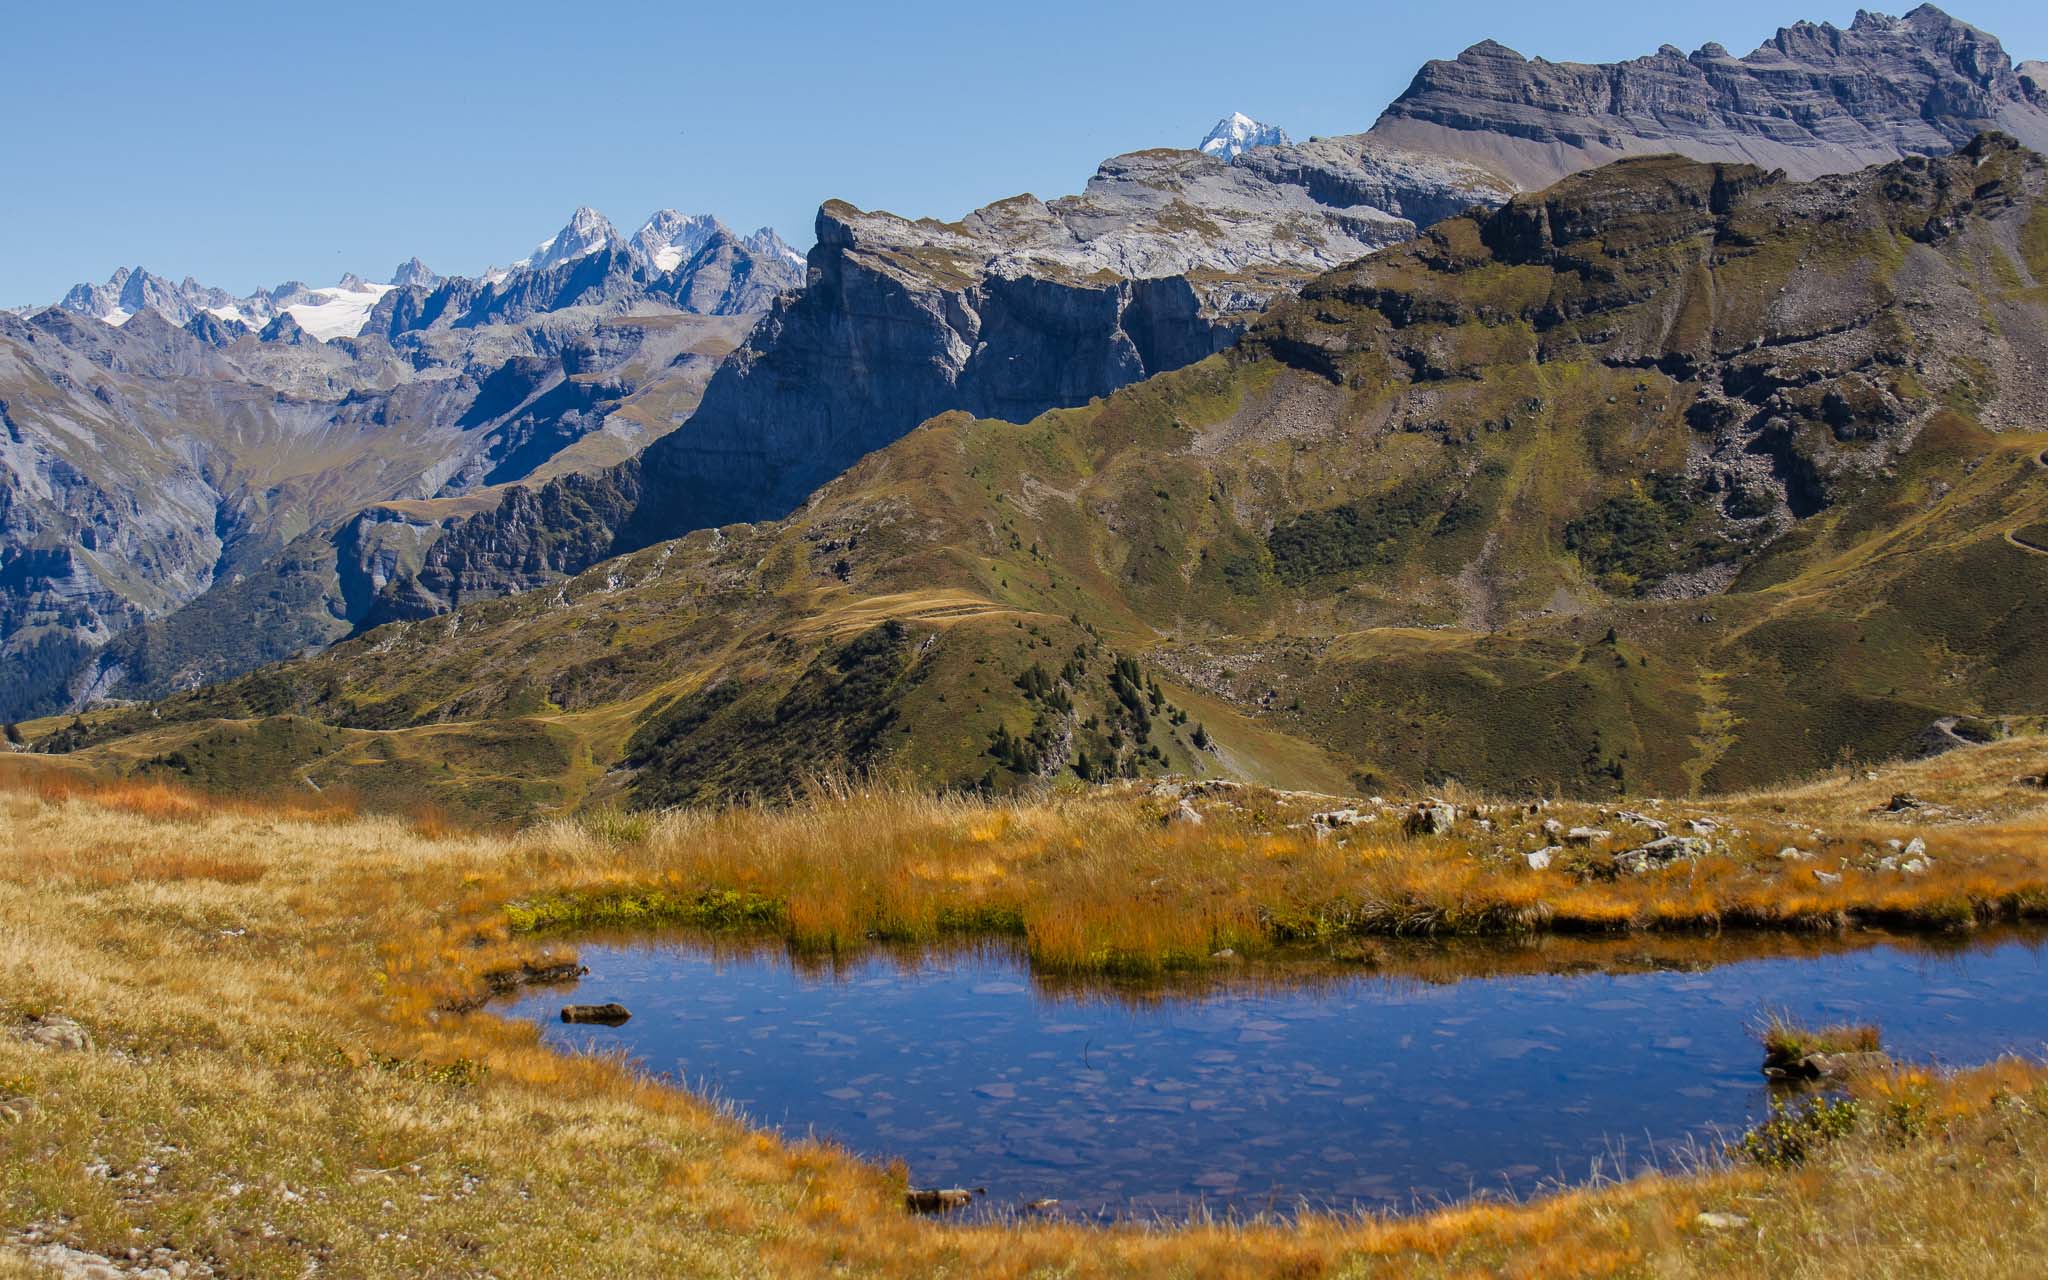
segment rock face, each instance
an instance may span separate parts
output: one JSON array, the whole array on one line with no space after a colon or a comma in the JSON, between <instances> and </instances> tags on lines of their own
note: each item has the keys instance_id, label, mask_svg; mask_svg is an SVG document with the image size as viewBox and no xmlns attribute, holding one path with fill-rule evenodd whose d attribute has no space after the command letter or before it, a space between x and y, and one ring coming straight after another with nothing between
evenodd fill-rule
<instances>
[{"instance_id":1,"label":"rock face","mask_svg":"<svg viewBox=\"0 0 2048 1280\"><path fill-rule=\"evenodd\" d=\"M1511 187L1479 166L1418 156L1364 137L1253 150L1233 164L1193 151L1150 150L1106 160L1082 194L1049 201L1023 195L979 209L957 224L912 220L829 201L819 212L806 289L778 299L759 328L712 380L697 415L622 474L603 480L564 480L559 493L521 498L470 521L431 553L417 583L394 585L375 617L408 617L576 572L599 558L700 528L783 516L854 461L948 410L1020 422L1048 409L1074 406L1226 348L1266 303L1317 273L1412 236L1416 219L1506 200ZM566 531L530 522L549 510L574 521Z\"/></svg>"},{"instance_id":2,"label":"rock face","mask_svg":"<svg viewBox=\"0 0 2048 1280\"><path fill-rule=\"evenodd\" d=\"M1479 161L1530 188L1624 156L1672 151L1699 159L1744 161L1801 178L1848 171L1912 154L1945 154L1986 129L2003 130L2034 149L2048 148L2048 101L2038 71L2020 74L1995 38L1926 4L1900 19L1862 11L1847 30L1803 22L1785 29L1747 57L1737 58L1715 43L1687 55L1669 45L1644 58L1599 65L1531 60L1491 40L1470 47L1455 60L1429 62L1374 126L1372 136L1401 146Z\"/></svg>"}]
</instances>

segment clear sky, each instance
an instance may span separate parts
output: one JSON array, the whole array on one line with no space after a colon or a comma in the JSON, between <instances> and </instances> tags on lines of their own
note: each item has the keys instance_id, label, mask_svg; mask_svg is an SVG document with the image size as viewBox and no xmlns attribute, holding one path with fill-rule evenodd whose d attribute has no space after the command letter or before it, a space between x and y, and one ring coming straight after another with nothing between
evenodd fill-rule
<instances>
[{"instance_id":1,"label":"clear sky","mask_svg":"<svg viewBox=\"0 0 2048 1280\"><path fill-rule=\"evenodd\" d=\"M1302 136L1364 130L1423 62L1492 36L1528 55L1597 62L1716 40L1741 54L1798 18L1847 25L1856 10L1840 0L1726 0L1710 5L1583 0L1382 3L1377 0L1036 0L1010 4L949 0L607 4L354 0L339 4L10 0L0 52L5 117L0 136L0 304L43 302L126 263L243 292L290 278L326 285L348 270L379 280L414 253L443 273L471 273L521 256L587 202L629 233L656 207L715 213L741 231L769 223L802 249L823 198L946 219L1019 190L1049 197L1078 189L1102 157L1150 145L1192 145L1219 116L1238 109ZM2016 60L2048 57L2048 5L2039 0L1955 0L1948 11L1998 35Z\"/></svg>"}]
</instances>

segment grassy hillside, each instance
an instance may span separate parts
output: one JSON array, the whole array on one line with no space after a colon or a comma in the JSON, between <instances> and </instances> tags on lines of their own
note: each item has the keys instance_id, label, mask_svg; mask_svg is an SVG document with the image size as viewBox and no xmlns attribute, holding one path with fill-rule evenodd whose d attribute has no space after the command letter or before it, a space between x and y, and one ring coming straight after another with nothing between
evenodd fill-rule
<instances>
[{"instance_id":1,"label":"grassy hillside","mask_svg":"<svg viewBox=\"0 0 2048 1280\"><path fill-rule=\"evenodd\" d=\"M2047 517L2048 175L2040 158L1990 136L1963 152L1800 186L1737 167L1651 157L1592 172L1331 273L1267 315L1235 351L1024 425L944 416L858 464L785 522L696 533L519 596L381 629L330 651L51 741L144 768L193 731L249 734L286 715L388 743L394 758L450 758L380 791L363 752L270 751L266 772L499 818L598 801L645 805L786 793L815 770L886 770L934 787L999 791L1153 773L1224 774L1321 788L1410 784L1588 796L1726 792L1829 766L1914 753L1952 721L1994 736L2048 717L2048 560L2031 541ZM233 786L241 773L195 764L182 776ZM531 739L528 764L488 742Z\"/></svg>"}]
</instances>

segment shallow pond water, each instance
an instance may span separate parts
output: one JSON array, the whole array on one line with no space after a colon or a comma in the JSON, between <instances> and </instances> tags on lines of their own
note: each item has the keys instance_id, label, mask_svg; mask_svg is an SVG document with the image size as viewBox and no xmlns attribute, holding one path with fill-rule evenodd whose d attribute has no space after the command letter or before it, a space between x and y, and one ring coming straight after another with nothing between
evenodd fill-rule
<instances>
[{"instance_id":1,"label":"shallow pond water","mask_svg":"<svg viewBox=\"0 0 2048 1280\"><path fill-rule=\"evenodd\" d=\"M1693 944L1682 963L1641 957L1618 943L1611 972L1598 949L1578 948L1567 972L1519 972L1551 962L1467 951L1462 970L1491 975L1436 982L1359 971L1260 969L1180 988L1040 985L1013 949L864 954L821 968L772 949L672 939L581 946L589 974L575 987L527 991L497 1011L538 1021L552 1045L624 1052L650 1070L729 1103L755 1123L835 1140L868 1158L906 1160L913 1185L986 1187L985 1213L1048 1196L1075 1217L1401 1207L1623 1173L1727 1137L1768 1110L1755 1030L1767 1010L1784 1010L1807 1022L1876 1021L1895 1056L1962 1066L2009 1052L2038 1056L2048 1038L2044 937L2032 933L1935 951L1894 941L1822 945ZM563 1025L563 1003L616 1000L634 1015L618 1028Z\"/></svg>"}]
</instances>

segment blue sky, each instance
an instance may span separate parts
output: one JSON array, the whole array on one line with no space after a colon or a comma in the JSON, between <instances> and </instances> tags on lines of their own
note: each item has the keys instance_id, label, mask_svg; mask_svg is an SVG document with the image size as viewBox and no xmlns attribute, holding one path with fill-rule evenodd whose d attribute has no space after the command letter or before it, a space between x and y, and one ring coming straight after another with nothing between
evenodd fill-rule
<instances>
[{"instance_id":1,"label":"blue sky","mask_svg":"<svg viewBox=\"0 0 2048 1280\"><path fill-rule=\"evenodd\" d=\"M70 284L130 264L244 291L294 277L325 285L347 270L378 279L415 252L438 271L470 273L520 256L586 202L630 232L655 207L714 212L742 231L771 223L802 248L821 199L945 218L1025 189L1047 197L1078 189L1101 157L1149 145L1191 145L1218 116L1239 109L1303 136L1364 130L1422 63L1491 36L1529 55L1597 62L1717 39L1740 54L1797 18L1848 25L1855 8L1810 0L1648 5L1636 0L1404 4L1303 0L989 4L897 3L550 4L361 0L339 5L215 2L194 6L76 1L10 4L0 62L8 119L0 131L0 304L52 301ZM2000 36L2016 60L2048 56L2048 7L2039 0L1958 0L1949 11Z\"/></svg>"}]
</instances>

